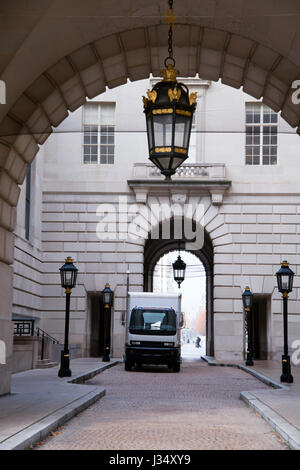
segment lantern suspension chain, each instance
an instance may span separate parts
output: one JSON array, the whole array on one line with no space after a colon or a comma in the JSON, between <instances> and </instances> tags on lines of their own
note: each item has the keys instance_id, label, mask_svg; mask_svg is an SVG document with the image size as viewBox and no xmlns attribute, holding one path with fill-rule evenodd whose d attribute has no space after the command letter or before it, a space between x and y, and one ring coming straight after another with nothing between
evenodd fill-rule
<instances>
[{"instance_id":1,"label":"lantern suspension chain","mask_svg":"<svg viewBox=\"0 0 300 470\"><path fill-rule=\"evenodd\" d=\"M166 69L167 67L169 62L172 67L175 67L175 60L173 56L173 26L176 22L176 15L174 14L173 5L173 0L168 0L169 8L168 12L165 16L167 22L169 26L168 37L168 56L165 60L164 62Z\"/></svg>"},{"instance_id":2,"label":"lantern suspension chain","mask_svg":"<svg viewBox=\"0 0 300 470\"><path fill-rule=\"evenodd\" d=\"M168 0L168 11L165 15L166 21L168 25L168 56L165 60L165 69L162 70L163 79L154 85L152 89L147 91L147 97L143 96L144 111L146 119L149 153L149 160L157 166L165 177L167 181L171 181L171 176L175 174L177 169L188 157L188 152L193 114L196 107L196 93L189 94L188 88L184 84L177 82L177 76L180 72L175 69L175 61L173 55L173 29L177 19L173 9L173 0ZM186 265L182 261L184 270Z\"/></svg>"}]
</instances>

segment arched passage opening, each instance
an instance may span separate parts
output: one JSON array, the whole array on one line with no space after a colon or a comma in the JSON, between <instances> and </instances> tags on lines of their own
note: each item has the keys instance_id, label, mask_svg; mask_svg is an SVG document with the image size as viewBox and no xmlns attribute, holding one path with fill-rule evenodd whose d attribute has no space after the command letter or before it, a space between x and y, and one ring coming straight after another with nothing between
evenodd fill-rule
<instances>
[{"instance_id":1,"label":"arched passage opening","mask_svg":"<svg viewBox=\"0 0 300 470\"><path fill-rule=\"evenodd\" d=\"M200 259L191 252L183 251L171 251L161 257L155 267L153 274L153 292L161 293L165 292L172 293L181 293L182 297L182 311L184 319L184 323L181 333L181 355L184 360L195 360L206 354L206 271ZM174 279L173 268L173 263L179 256L186 263L185 278L179 287L177 283Z\"/></svg>"},{"instance_id":2,"label":"arched passage opening","mask_svg":"<svg viewBox=\"0 0 300 470\"><path fill-rule=\"evenodd\" d=\"M195 250L186 250L186 246L192 241L183 236L180 240L174 237L174 219L160 222L159 229L160 239L151 238L151 232L145 244L144 251L144 290L149 292L153 290L154 271L156 266L159 261L166 253L178 251L178 248L183 251L188 251L198 258L205 270L206 288L205 294L206 328L206 355L214 356L213 305L213 246L208 233L204 229L203 246ZM162 239L162 232L163 224L170 224L170 239ZM182 225L186 219L182 218ZM193 227L197 223L193 220Z\"/></svg>"}]
</instances>

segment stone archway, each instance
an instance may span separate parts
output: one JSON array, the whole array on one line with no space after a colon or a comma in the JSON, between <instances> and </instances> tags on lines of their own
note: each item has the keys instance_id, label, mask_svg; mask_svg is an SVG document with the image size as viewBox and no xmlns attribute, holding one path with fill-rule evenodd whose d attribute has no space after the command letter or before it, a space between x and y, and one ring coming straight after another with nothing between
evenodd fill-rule
<instances>
[{"instance_id":1,"label":"stone archway","mask_svg":"<svg viewBox=\"0 0 300 470\"><path fill-rule=\"evenodd\" d=\"M166 27L163 15L167 2L159 0L150 3L144 0L118 2L114 0L109 2L89 0L84 3L74 0L72 4L72 17L69 13L70 5L62 7L58 0L46 0L32 15L35 21L27 26L27 37L21 31L15 45L18 49L11 48L0 64L1 79L7 86L6 104L0 106L0 163L6 185L22 184L25 177L27 163L33 160L39 147L62 121L85 102L86 97L91 98L102 93L106 87L112 88L131 81L146 78L151 74L159 75L166 52ZM262 13L260 4L249 7L246 1L239 2L240 10L236 9L236 2L226 2L226 10L217 0L199 0L177 5L178 22L174 36L174 48L177 66L183 76L193 76L198 72L202 78L216 81L221 79L224 84L237 88L243 87L243 91L257 99L261 98L271 108L282 113L282 117L294 128L300 125L300 107L292 102L292 82L300 77L299 39L297 20L300 4L297 0L291 1L274 17L278 2L269 0ZM0 192L0 197L13 206L18 196L16 188L14 198ZM80 20L80 35L74 33ZM11 15L11 9L7 6L7 16ZM15 22L19 17L14 10Z\"/></svg>"},{"instance_id":2,"label":"stone archway","mask_svg":"<svg viewBox=\"0 0 300 470\"><path fill-rule=\"evenodd\" d=\"M127 79L136 80L148 77L150 73L158 75L166 53L167 33L163 15L167 7L166 0L123 0L93 0L65 2L58 0L45 0L38 2L28 0L24 10L12 2L2 6L3 25L0 29L5 47L0 53L0 78L6 85L6 104L0 105L0 274L1 290L0 323L1 339L6 342L7 358L6 364L0 366L0 395L9 391L9 374L12 358L11 309L13 251L16 210L21 185L25 179L27 166L35 157L40 147L58 125L73 111L82 105L87 97L92 98L105 90L125 83ZM293 127L299 127L300 108L291 102L292 84L300 75L298 16L300 11L300 0L291 0L279 6L277 0L268 0L264 3L241 0L237 6L236 1L221 2L214 0L178 2L176 9L178 17L174 46L177 64L182 76L193 76L198 72L203 79L220 80L225 84L237 88L243 87L243 91L256 98L260 98L275 111L281 111L282 117Z\"/></svg>"},{"instance_id":3,"label":"stone archway","mask_svg":"<svg viewBox=\"0 0 300 470\"><path fill-rule=\"evenodd\" d=\"M149 77L150 72L158 76L166 52L165 47L166 26L161 24L162 20L157 8L162 2L153 2L155 9L153 16L146 14L143 27L134 28L134 20L127 18L131 29L122 28L122 23L118 24L118 32L106 35L90 37L88 32L80 45L77 39L67 44L60 44L52 55L45 56L41 40L37 42L36 31L32 33L31 41L25 41L20 50L3 71L0 78L7 84L7 104L0 107L0 260L7 264L12 264L15 212L20 190L19 186L25 179L28 164L35 158L39 148L58 125L89 98L99 95L108 87L112 88L126 83L127 79L136 80ZM267 105L276 111L280 111L283 118L293 127L300 126L300 107L292 103L292 82L300 76L300 61L292 42L277 41L278 37L274 34L273 41L252 31L252 35L243 36L241 30L234 32L229 24L218 29L217 14L210 25L205 25L204 19L196 15L184 19L186 23L176 25L175 48L177 64L182 76L193 76L198 72L203 79L217 80L221 79L223 83L236 88L242 87L245 92L258 99L262 98ZM300 3L294 1L295 11L300 8ZM199 4L204 10L207 2L203 0ZM24 71L24 60L30 60L35 63L27 63ZM195 13L193 5L186 11ZM115 2L110 2L111 13ZM269 10L274 2L270 1Z\"/></svg>"},{"instance_id":4,"label":"stone archway","mask_svg":"<svg viewBox=\"0 0 300 470\"><path fill-rule=\"evenodd\" d=\"M214 356L214 334L213 305L213 246L210 238L205 229L204 232L204 239L203 248L191 251L202 263L205 269L206 275L206 354L210 356ZM172 251L177 251L179 246L182 251L190 251L185 249L186 243L191 241L184 237L181 239L172 238L172 235L170 239L153 239L149 234L149 237L145 244L144 251L144 291L152 291L153 287L153 275L155 266L161 257L165 254ZM174 222L172 219L171 224L171 235L174 234ZM160 234L161 232L161 227L164 222L160 223ZM169 223L168 219L165 223Z\"/></svg>"}]
</instances>

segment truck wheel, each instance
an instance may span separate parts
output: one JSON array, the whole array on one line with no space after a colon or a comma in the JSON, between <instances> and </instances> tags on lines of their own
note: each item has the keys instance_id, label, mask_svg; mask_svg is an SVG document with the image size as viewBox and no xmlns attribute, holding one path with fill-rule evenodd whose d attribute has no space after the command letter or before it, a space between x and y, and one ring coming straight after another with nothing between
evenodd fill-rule
<instances>
[{"instance_id":1,"label":"truck wheel","mask_svg":"<svg viewBox=\"0 0 300 470\"><path fill-rule=\"evenodd\" d=\"M180 363L178 362L179 363L175 363L173 367L173 371L176 372L180 372Z\"/></svg>"},{"instance_id":2,"label":"truck wheel","mask_svg":"<svg viewBox=\"0 0 300 470\"><path fill-rule=\"evenodd\" d=\"M127 361L125 361L125 371L131 371L131 369L133 365L131 362Z\"/></svg>"}]
</instances>

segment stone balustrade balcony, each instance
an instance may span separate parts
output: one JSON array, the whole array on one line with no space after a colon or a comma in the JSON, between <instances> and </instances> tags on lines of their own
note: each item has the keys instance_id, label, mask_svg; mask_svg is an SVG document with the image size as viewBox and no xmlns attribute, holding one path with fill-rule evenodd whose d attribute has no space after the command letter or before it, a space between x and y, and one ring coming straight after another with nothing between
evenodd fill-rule
<instances>
[{"instance_id":1,"label":"stone balustrade balcony","mask_svg":"<svg viewBox=\"0 0 300 470\"><path fill-rule=\"evenodd\" d=\"M226 179L226 168L225 164L221 163L186 163L181 166L176 170L176 174L172 176L172 180L176 180L180 178L207 179ZM148 163L136 163L133 167L133 178L144 179L144 178L148 179L157 178L164 180L164 176L160 172L158 168L152 164Z\"/></svg>"},{"instance_id":2,"label":"stone balustrade balcony","mask_svg":"<svg viewBox=\"0 0 300 470\"><path fill-rule=\"evenodd\" d=\"M136 163L133 167L132 177L128 182L129 187L133 190L136 196L137 202L146 202L148 195L164 195L178 193L191 195L210 194L211 198L213 204L218 205L222 203L224 192L231 186L231 181L226 179L226 166L222 163L187 163L178 168L175 175L173 175L171 181L166 181L158 168L149 163Z\"/></svg>"}]
</instances>

